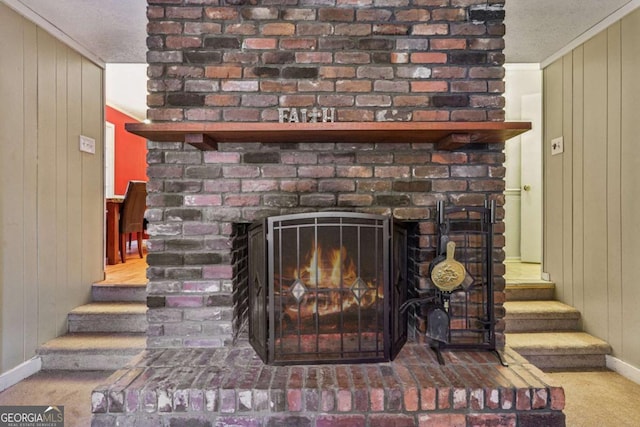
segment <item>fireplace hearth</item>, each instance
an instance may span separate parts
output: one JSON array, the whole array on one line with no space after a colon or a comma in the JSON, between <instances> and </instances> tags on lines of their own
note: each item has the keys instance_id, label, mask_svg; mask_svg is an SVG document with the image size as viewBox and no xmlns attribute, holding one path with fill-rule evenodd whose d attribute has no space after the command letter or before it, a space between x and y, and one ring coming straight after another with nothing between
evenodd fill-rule
<instances>
[{"instance_id":1,"label":"fireplace hearth","mask_svg":"<svg viewBox=\"0 0 640 427\"><path fill-rule=\"evenodd\" d=\"M334 212L321 212L270 217L253 225L249 231L249 341L264 362L272 364L311 363L379 362L392 360L407 339L406 318L400 314L399 307L407 298L406 232L402 225L384 216L356 213Z\"/></svg>"}]
</instances>

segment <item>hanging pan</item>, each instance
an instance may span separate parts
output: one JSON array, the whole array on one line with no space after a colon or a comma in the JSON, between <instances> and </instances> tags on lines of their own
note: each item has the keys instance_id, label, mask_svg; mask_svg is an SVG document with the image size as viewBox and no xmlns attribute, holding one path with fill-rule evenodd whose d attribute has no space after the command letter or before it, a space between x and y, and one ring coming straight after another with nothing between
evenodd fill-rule
<instances>
[{"instance_id":1,"label":"hanging pan","mask_svg":"<svg viewBox=\"0 0 640 427\"><path fill-rule=\"evenodd\" d=\"M431 261L429 265L429 278L431 275L431 273L437 264L438 264L446 259L446 246L450 238L446 235L441 236L439 247L436 256Z\"/></svg>"},{"instance_id":2,"label":"hanging pan","mask_svg":"<svg viewBox=\"0 0 640 427\"><path fill-rule=\"evenodd\" d=\"M455 260L455 242L449 241L446 247L446 259L445 259L434 266L431 272L431 278L434 285L444 292L450 292L462 284L466 275L465 267L459 262Z\"/></svg>"}]
</instances>

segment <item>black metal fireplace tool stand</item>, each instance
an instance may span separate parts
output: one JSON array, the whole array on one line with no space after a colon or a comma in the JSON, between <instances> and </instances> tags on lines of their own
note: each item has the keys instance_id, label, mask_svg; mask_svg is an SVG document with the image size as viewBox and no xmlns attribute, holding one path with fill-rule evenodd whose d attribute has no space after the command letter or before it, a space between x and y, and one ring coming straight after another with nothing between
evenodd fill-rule
<instances>
[{"instance_id":1,"label":"black metal fireplace tool stand","mask_svg":"<svg viewBox=\"0 0 640 427\"><path fill-rule=\"evenodd\" d=\"M413 307L417 314L426 317L426 336L430 347L434 350L441 365L445 364L441 352L446 349L485 350L493 352L503 366L507 366L496 348L494 301L493 262L493 229L496 207L494 200L481 207L445 207L443 201L437 204L437 253L430 265L429 274L430 288L425 290L414 290L413 295L400 309L405 311ZM446 247L449 242L455 242L455 259L464 266L465 276L460 285L450 290L439 289L433 282L431 275L432 270L445 259Z\"/></svg>"}]
</instances>

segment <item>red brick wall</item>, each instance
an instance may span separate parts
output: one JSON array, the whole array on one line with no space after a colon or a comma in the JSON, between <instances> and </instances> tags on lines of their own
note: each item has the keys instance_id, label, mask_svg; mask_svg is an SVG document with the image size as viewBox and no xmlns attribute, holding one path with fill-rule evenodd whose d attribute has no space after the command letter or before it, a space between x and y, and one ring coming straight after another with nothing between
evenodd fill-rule
<instances>
[{"instance_id":1,"label":"red brick wall","mask_svg":"<svg viewBox=\"0 0 640 427\"><path fill-rule=\"evenodd\" d=\"M277 121L279 107L335 107L337 121L433 120L476 121L503 121L503 0L149 0L149 118L155 121ZM149 347L212 347L230 344L233 337L233 288L240 283L236 272L243 268L236 255L237 224L250 222L271 215L322 210L345 210L393 215L397 219L417 222L412 270L418 273L411 281L423 284L434 254L435 206L439 199L450 205L483 205L488 199L503 205L504 176L502 144L474 145L472 149L456 152L435 151L433 144L404 143L392 144L338 143L220 144L219 151L202 152L182 143L149 143L149 257ZM496 313L503 318L503 223L495 224ZM497 326L499 344L503 343L502 320Z\"/></svg>"},{"instance_id":2,"label":"red brick wall","mask_svg":"<svg viewBox=\"0 0 640 427\"><path fill-rule=\"evenodd\" d=\"M148 0L149 118L155 121L278 121L277 107L336 107L337 121L504 121L503 70L504 0Z\"/></svg>"},{"instance_id":3,"label":"red brick wall","mask_svg":"<svg viewBox=\"0 0 640 427\"><path fill-rule=\"evenodd\" d=\"M342 210L391 215L396 218L418 223L411 251L411 284L427 286L428 267L435 254L435 208L437 200L445 200L448 205L482 206L486 200L496 200L500 207L503 203L504 179L502 144L493 144L479 151L453 153L434 151L432 144L286 144L282 146L251 144L223 144L220 151L204 152L182 144L152 144L149 153L148 211L150 240L148 259L149 293L154 303L149 312L149 345L153 347L175 347L222 346L232 342L233 290L244 279L234 274L246 266L235 256L234 247L238 235L234 224L248 223L268 216L322 210ZM496 224L495 248L495 286L498 318L502 318L503 287L503 222ZM501 320L497 331L505 328ZM499 219L504 215L499 208Z\"/></svg>"}]
</instances>

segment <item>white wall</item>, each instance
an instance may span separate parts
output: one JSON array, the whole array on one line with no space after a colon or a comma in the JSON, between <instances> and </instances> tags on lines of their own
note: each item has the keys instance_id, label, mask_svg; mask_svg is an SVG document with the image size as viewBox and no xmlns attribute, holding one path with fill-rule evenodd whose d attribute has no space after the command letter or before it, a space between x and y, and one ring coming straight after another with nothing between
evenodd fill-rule
<instances>
[{"instance_id":1,"label":"white wall","mask_svg":"<svg viewBox=\"0 0 640 427\"><path fill-rule=\"evenodd\" d=\"M141 121L146 118L147 103L147 63L141 64L136 63L132 64L107 64L105 76L105 92L106 104Z\"/></svg>"}]
</instances>

